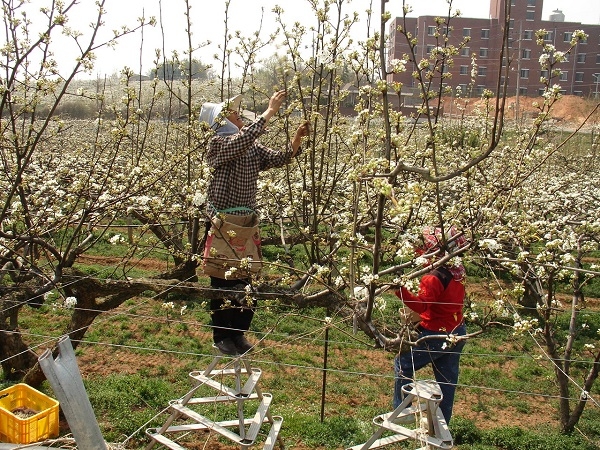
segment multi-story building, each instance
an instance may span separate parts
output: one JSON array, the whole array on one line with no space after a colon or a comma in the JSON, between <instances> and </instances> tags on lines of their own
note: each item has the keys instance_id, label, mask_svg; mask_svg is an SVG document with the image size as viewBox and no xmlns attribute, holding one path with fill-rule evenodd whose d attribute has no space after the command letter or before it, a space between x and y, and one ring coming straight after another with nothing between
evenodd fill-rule
<instances>
[{"instance_id":1,"label":"multi-story building","mask_svg":"<svg viewBox=\"0 0 600 450\"><path fill-rule=\"evenodd\" d=\"M453 57L453 65L444 69L451 73L451 77L443 79L445 84L454 88L461 87L464 93L471 86L473 95L479 95L485 88L495 92L499 81L504 82L506 70L508 64L508 95L538 96L544 92L544 84L540 81L542 77L550 78L550 85L559 84L563 94L600 97L600 25L585 25L578 22L565 22L565 15L559 10L554 11L546 21L542 19L543 0L494 0L490 0L490 19L458 17L449 19L448 45L459 46L466 36L470 39L460 50L459 54ZM421 16L416 18L402 17L395 18L390 25L390 42L388 60L403 59L405 54L410 54L406 36L398 30L399 25L416 39L415 60L409 60L404 73L388 75L388 81L402 82L405 87L417 87L412 74L420 60L427 57L435 48L444 45L441 35L447 30L437 27L436 16ZM557 52L569 50L573 31L582 30L589 35L587 39L578 43L567 56L567 62L560 64L560 74L554 76L540 67L541 46L536 43L536 31L545 29L544 42L554 45ZM510 8L507 47L501 57L505 24L505 9L507 1L511 1ZM474 54L476 69L471 63Z\"/></svg>"}]
</instances>

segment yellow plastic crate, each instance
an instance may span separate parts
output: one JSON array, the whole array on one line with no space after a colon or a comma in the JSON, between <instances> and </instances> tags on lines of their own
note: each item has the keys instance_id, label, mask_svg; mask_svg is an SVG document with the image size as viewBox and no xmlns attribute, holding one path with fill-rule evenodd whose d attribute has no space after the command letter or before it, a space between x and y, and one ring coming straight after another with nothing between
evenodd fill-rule
<instances>
[{"instance_id":1,"label":"yellow plastic crate","mask_svg":"<svg viewBox=\"0 0 600 450\"><path fill-rule=\"evenodd\" d=\"M0 442L27 444L58 436L59 428L59 402L33 388L26 384L20 383L0 391ZM17 416L19 408L25 410L26 419Z\"/></svg>"}]
</instances>

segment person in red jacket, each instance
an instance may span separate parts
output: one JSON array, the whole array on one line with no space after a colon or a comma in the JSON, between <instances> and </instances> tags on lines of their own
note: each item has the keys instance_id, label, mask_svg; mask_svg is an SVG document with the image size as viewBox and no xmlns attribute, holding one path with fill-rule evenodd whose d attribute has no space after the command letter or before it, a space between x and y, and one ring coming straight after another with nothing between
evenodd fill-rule
<instances>
[{"instance_id":1,"label":"person in red jacket","mask_svg":"<svg viewBox=\"0 0 600 450\"><path fill-rule=\"evenodd\" d=\"M412 347L410 352L401 353L395 357L395 384L393 404L396 409L402 401L402 387L414 381L414 372L431 363L437 383L440 387L443 397L440 403L440 407L447 424L451 419L457 380L458 382L460 356L465 344L464 340L457 340L456 337L466 335L466 329L463 317L463 308L465 296L465 270L463 264L455 265L446 264L437 267L420 279L419 292L415 295L403 286L395 293L407 307L419 314L420 318L418 339L430 336L439 336L439 338L426 339L416 346ZM450 250L466 245L466 239L452 226L443 241L440 228L426 227L423 231L423 245L418 247L417 251L427 258L430 265L443 252L444 247Z\"/></svg>"}]
</instances>

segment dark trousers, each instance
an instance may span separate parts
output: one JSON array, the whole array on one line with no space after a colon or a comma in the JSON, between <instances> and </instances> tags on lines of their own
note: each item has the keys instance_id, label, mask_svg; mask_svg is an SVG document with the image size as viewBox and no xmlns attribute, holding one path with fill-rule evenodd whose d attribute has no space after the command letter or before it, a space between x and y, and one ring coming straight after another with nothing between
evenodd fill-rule
<instances>
[{"instance_id":1,"label":"dark trousers","mask_svg":"<svg viewBox=\"0 0 600 450\"><path fill-rule=\"evenodd\" d=\"M431 363L435 377L439 385L443 396L439 406L448 425L451 419L457 380L458 382L460 356L465 344L464 340L453 345L444 339L432 339L424 342L420 345L412 348L410 352L400 354L395 359L395 383L393 407L397 408L402 402L402 386L414 381L414 372ZM452 333L463 337L466 333L466 326L462 324ZM421 330L419 338L431 335L439 335L444 333L425 330Z\"/></svg>"},{"instance_id":2,"label":"dark trousers","mask_svg":"<svg viewBox=\"0 0 600 450\"><path fill-rule=\"evenodd\" d=\"M226 338L242 334L249 329L254 315L255 304L254 300L249 300L249 296L244 295L244 287L249 284L249 280L245 279L232 280L210 277L211 283L211 287L223 290L223 295L210 300L210 307L213 329L213 338L214 342L218 342Z\"/></svg>"}]
</instances>

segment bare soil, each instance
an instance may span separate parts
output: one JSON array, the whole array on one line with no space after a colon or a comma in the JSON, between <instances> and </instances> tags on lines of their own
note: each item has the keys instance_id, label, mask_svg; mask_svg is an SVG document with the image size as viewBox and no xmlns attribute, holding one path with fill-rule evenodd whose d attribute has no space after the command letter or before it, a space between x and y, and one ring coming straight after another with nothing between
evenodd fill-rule
<instances>
[{"instance_id":1,"label":"bare soil","mask_svg":"<svg viewBox=\"0 0 600 450\"><path fill-rule=\"evenodd\" d=\"M597 109L600 101L571 95L564 95L551 106L549 118L559 126L574 128L584 124L583 129L600 124L600 111ZM508 119L514 118L517 105L519 110L519 116L531 119L538 116L540 106L543 104L543 98L539 97L528 97L520 96L519 98L514 97L507 97L505 103L505 114ZM477 99L459 99L455 101L455 107L464 108L468 115L476 108L482 105L482 101ZM458 111L458 109L453 109L453 111Z\"/></svg>"},{"instance_id":2,"label":"bare soil","mask_svg":"<svg viewBox=\"0 0 600 450\"><path fill-rule=\"evenodd\" d=\"M456 414L474 421L479 428L486 429L516 425L526 429L546 425L553 429L559 429L556 405L545 397L533 398L529 395L526 401L535 403L526 414L512 407L498 406L507 404L502 398L506 395L501 392L487 391L478 393L468 389L461 389L457 395L455 406ZM134 374L160 366L181 369L190 362L169 353L151 353L141 354L124 349L116 351L109 346L87 346L78 357L79 367L84 378L94 378L116 373ZM377 357L383 352L375 353L369 349L352 349L353 353L368 364L370 373L389 373L392 369L389 357ZM239 446L222 444L216 438L208 436L197 445L189 446L189 450L234 450ZM342 398L336 398L336 403L354 406L362 404L367 398L358 390ZM483 302L490 295L484 285L468 284L468 293ZM562 104L565 117L577 116L572 110L581 108L580 98L575 97ZM147 270L164 271L167 267L165 262L145 258L139 265ZM117 265L119 260L115 258L84 256L81 262L97 264ZM189 338L208 342L212 337L205 331L191 328L186 331ZM297 353L306 352L311 353L311 345L288 344L285 351ZM389 405L391 393L383 392L378 399L368 399L382 405ZM586 307L595 311L600 311L600 299L586 299ZM310 448L297 443L286 442L286 449L307 450ZM265 381L273 381L273 375L266 370L263 374ZM336 349L332 357L343 358L342 350ZM505 362L501 369L510 371L510 362ZM61 421L61 430L68 430L67 422ZM566 304L570 304L570 297L564 296L561 300ZM315 386L319 386L320 380L315 379ZM510 350L510 344L506 343L506 350ZM482 408L474 408L473 405L482 405Z\"/></svg>"},{"instance_id":3,"label":"bare soil","mask_svg":"<svg viewBox=\"0 0 600 450\"><path fill-rule=\"evenodd\" d=\"M507 403L502 392L487 391L478 393L474 390L462 389L457 394L455 406L456 414L474 421L479 428L486 429L516 425L526 428L535 428L541 425L546 425L559 430L556 407L545 397L534 398L535 404L526 415L512 407L499 406ZM170 367L175 371L189 365L189 361L168 353L146 353L142 355L125 349L117 350L108 346L86 346L77 359L83 378L94 378L116 373L133 374L146 371L151 373L157 366ZM375 352L371 349L353 349L353 358L368 362L369 373L392 373L391 358L383 352ZM390 404L391 387L389 392L382 390L376 399L368 397L359 390L336 399L332 403L354 407L367 402L384 405ZM188 449L231 450L239 448L233 445L227 445L215 437L207 435L197 446L191 445ZM296 344L285 344L284 352L315 354L314 345ZM188 338L206 342L212 338L206 331L190 327L186 332ZM470 293L481 300L488 295L486 290L482 285L471 284L468 288ZM285 372L290 372L290 377L299 376L314 378L314 386L320 386L320 373L307 374L303 372L299 374L295 373L293 368L285 368ZM286 448L301 450L310 449L298 443L286 442ZM264 382L275 384L274 376L267 370L263 371ZM343 350L334 349L330 357L344 359ZM589 299L588 306L600 307L598 299ZM511 371L510 362L504 362L501 369ZM154 262L156 269L161 269L161 262ZM506 350L512 350L510 344L506 344ZM532 397L528 396L527 401L531 403ZM152 261L146 261L145 265L150 265ZM265 342L264 346L269 346L270 342ZM483 405L476 409L474 405ZM62 422L63 427L68 425Z\"/></svg>"}]
</instances>

